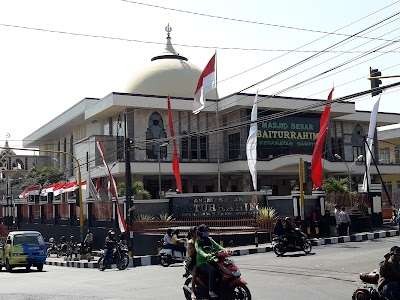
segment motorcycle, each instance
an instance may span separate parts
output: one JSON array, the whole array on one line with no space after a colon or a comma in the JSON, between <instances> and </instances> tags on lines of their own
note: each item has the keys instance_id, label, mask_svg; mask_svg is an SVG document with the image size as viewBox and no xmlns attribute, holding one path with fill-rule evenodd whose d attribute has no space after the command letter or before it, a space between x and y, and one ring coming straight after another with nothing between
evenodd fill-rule
<instances>
[{"instance_id":1,"label":"motorcycle","mask_svg":"<svg viewBox=\"0 0 400 300\"><path fill-rule=\"evenodd\" d=\"M172 264L176 263L180 263L184 262L185 258L185 257L183 252L178 250L174 250L167 248L163 244L163 240L161 240L159 244L159 252L160 262L162 266L167 267Z\"/></svg>"},{"instance_id":2,"label":"motorcycle","mask_svg":"<svg viewBox=\"0 0 400 300\"><path fill-rule=\"evenodd\" d=\"M251 294L246 282L241 276L241 273L238 268L231 259L228 258L231 254L225 251L221 251L215 254L215 259L212 263L218 271L218 274L216 278L216 294L220 296L216 299L225 300L251 300ZM194 285L192 287L192 275L186 264L185 265L186 273L182 276L186 277L183 288L184 295L187 300L191 299L192 288L197 299L208 299L208 295L209 291L208 286L208 279L206 274L197 274Z\"/></svg>"},{"instance_id":3,"label":"motorcycle","mask_svg":"<svg viewBox=\"0 0 400 300\"><path fill-rule=\"evenodd\" d=\"M114 263L119 270L124 270L128 267L129 263L128 247L127 247L126 243L120 241L112 251L112 253L111 258L109 263L112 265ZM107 267L107 266L104 262L105 258L105 254L104 250L102 251L101 252L100 257L98 260L98 267L100 271L104 271Z\"/></svg>"},{"instance_id":4,"label":"motorcycle","mask_svg":"<svg viewBox=\"0 0 400 300\"><path fill-rule=\"evenodd\" d=\"M296 236L294 244L290 244L287 238L288 237L282 236L274 237L272 243L273 250L277 256L282 256L287 252L291 252L304 251L306 255L307 254L311 253L312 249L312 245L310 240L307 237L300 229L296 228L295 231Z\"/></svg>"},{"instance_id":5,"label":"motorcycle","mask_svg":"<svg viewBox=\"0 0 400 300\"><path fill-rule=\"evenodd\" d=\"M55 242L53 238L50 238L49 241L47 249L47 257L50 257L52 253L53 254L57 255L59 250L58 251L58 246Z\"/></svg>"},{"instance_id":6,"label":"motorcycle","mask_svg":"<svg viewBox=\"0 0 400 300\"><path fill-rule=\"evenodd\" d=\"M360 276L361 281L364 283L364 287L357 288L354 292L352 298L352 300L387 300L377 289L376 287L378 283L379 278L379 274L377 273L361 273Z\"/></svg>"}]
</instances>

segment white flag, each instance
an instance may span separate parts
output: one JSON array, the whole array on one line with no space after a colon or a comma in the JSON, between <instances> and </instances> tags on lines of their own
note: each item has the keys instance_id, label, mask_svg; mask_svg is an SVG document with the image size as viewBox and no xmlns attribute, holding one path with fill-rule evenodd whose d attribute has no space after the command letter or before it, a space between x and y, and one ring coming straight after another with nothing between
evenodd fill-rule
<instances>
[{"instance_id":1,"label":"white flag","mask_svg":"<svg viewBox=\"0 0 400 300\"><path fill-rule=\"evenodd\" d=\"M371 183L370 172L370 166L372 158L371 155L371 151L373 154L373 143L376 127L377 118L379 107L380 99L380 95L379 97L374 104L373 108L371 112L369 128L368 134L367 141L368 146L364 144L366 156L366 172L364 175L364 177L362 189L363 193L368 191L368 185L369 187Z\"/></svg>"},{"instance_id":2,"label":"white flag","mask_svg":"<svg viewBox=\"0 0 400 300\"><path fill-rule=\"evenodd\" d=\"M256 167L257 159L257 106L258 90L255 96L254 102L251 114L251 123L248 137L246 147L246 152L249 170L251 174L253 183L254 190L257 191L257 171Z\"/></svg>"}]
</instances>

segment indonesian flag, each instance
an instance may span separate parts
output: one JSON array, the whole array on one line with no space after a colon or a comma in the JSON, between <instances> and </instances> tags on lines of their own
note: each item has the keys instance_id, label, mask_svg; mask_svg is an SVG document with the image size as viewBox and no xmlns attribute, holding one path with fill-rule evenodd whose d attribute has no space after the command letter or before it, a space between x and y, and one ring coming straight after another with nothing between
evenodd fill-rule
<instances>
[{"instance_id":1,"label":"indonesian flag","mask_svg":"<svg viewBox=\"0 0 400 300\"><path fill-rule=\"evenodd\" d=\"M322 187L323 175L322 159L323 153L325 146L325 142L328 131L330 118L331 104L334 89L333 87L329 94L326 106L321 116L320 123L320 127L314 147L312 156L311 167L311 176L313 184L313 189L318 189Z\"/></svg>"},{"instance_id":2,"label":"indonesian flag","mask_svg":"<svg viewBox=\"0 0 400 300\"><path fill-rule=\"evenodd\" d=\"M26 198L30 195L40 195L41 186L39 185L33 185L26 187L23 191L19 196L20 199Z\"/></svg>"},{"instance_id":3,"label":"indonesian flag","mask_svg":"<svg viewBox=\"0 0 400 300\"><path fill-rule=\"evenodd\" d=\"M124 219L122 214L118 203L118 199L117 188L115 180L111 173L110 169L105 161L104 150L102 143L100 141L96 141L96 144L101 157L104 165L106 168L108 172L109 178L109 189L111 194L114 198L115 203L117 210L117 215L119 228L121 232L121 233L125 233L127 230L127 225Z\"/></svg>"},{"instance_id":4,"label":"indonesian flag","mask_svg":"<svg viewBox=\"0 0 400 300\"><path fill-rule=\"evenodd\" d=\"M196 114L200 112L205 106L205 98L208 92L216 88L216 53L210 60L201 74L198 81L196 89L194 95L194 102L193 113Z\"/></svg>"},{"instance_id":5,"label":"indonesian flag","mask_svg":"<svg viewBox=\"0 0 400 300\"><path fill-rule=\"evenodd\" d=\"M173 144L173 151L172 164L173 172L175 177L176 185L178 192L182 193L182 185L181 176L180 172L179 159L176 142L174 128L172 111L171 108L170 98L169 95L167 100L168 108L168 125Z\"/></svg>"}]
</instances>

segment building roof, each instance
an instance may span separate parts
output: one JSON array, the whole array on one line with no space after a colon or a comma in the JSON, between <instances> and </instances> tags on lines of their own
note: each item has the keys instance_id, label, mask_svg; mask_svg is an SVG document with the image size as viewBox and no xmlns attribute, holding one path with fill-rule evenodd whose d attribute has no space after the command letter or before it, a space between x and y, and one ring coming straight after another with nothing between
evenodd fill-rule
<instances>
[{"instance_id":1,"label":"building roof","mask_svg":"<svg viewBox=\"0 0 400 300\"><path fill-rule=\"evenodd\" d=\"M170 33L173 29L168 25L166 28L167 34L165 50L159 55L153 57L148 66L135 75L126 88L126 92L138 94L163 95L167 95L179 97L193 97L196 84L201 72L196 66L189 62L187 58L179 54L174 48L171 42L171 38Z\"/></svg>"},{"instance_id":2,"label":"building roof","mask_svg":"<svg viewBox=\"0 0 400 300\"><path fill-rule=\"evenodd\" d=\"M385 129L384 128L378 131L378 140L389 140L400 139L400 127L395 128Z\"/></svg>"}]
</instances>

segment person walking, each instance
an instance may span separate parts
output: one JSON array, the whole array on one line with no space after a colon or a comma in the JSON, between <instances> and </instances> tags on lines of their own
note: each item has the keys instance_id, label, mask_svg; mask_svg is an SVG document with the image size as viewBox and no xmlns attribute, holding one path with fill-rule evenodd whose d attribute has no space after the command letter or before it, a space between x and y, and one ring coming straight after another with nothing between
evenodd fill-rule
<instances>
[{"instance_id":1,"label":"person walking","mask_svg":"<svg viewBox=\"0 0 400 300\"><path fill-rule=\"evenodd\" d=\"M349 235L349 230L351 222L351 220L348 214L345 209L345 207L342 207L340 213L340 218L342 226L342 234L340 235Z\"/></svg>"}]
</instances>

